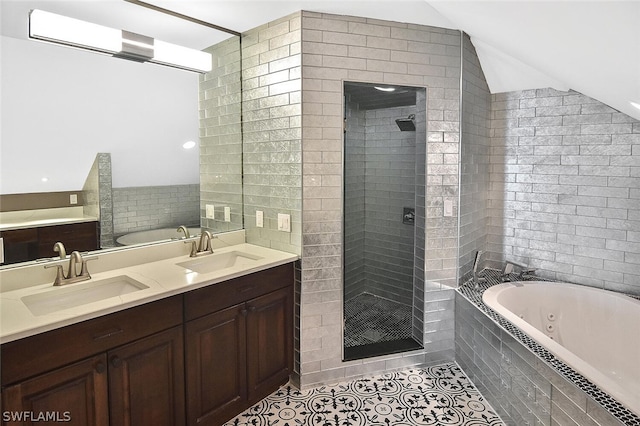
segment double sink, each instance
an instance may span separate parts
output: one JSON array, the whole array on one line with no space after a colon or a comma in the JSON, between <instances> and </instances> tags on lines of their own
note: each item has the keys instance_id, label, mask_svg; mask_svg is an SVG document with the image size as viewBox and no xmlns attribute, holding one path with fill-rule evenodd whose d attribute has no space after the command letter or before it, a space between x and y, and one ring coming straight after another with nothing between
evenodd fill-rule
<instances>
[{"instance_id":1,"label":"double sink","mask_svg":"<svg viewBox=\"0 0 640 426\"><path fill-rule=\"evenodd\" d=\"M78 284L70 284L66 286L54 287L46 291L31 295L24 296L20 299L34 316L39 316L51 314L67 309L82 306L90 303L97 302L147 289L149 286L128 275L121 275L102 279L94 279ZM230 268L249 268L257 261L264 258L257 255L238 250L210 254L175 263L175 265L182 268L188 273L206 274Z\"/></svg>"}]
</instances>

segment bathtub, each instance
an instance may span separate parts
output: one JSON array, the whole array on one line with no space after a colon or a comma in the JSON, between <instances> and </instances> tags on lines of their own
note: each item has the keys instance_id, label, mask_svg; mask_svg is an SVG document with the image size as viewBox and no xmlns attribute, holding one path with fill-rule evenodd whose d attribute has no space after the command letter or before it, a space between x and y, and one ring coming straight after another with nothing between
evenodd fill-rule
<instances>
[{"instance_id":1,"label":"bathtub","mask_svg":"<svg viewBox=\"0 0 640 426\"><path fill-rule=\"evenodd\" d=\"M172 228L165 228L135 232L123 235L116 239L117 244L122 246L149 243L158 241L174 239L184 237L184 233L177 233L177 227ZM190 235L193 236L200 234L202 229L198 228L188 228Z\"/></svg>"},{"instance_id":2,"label":"bathtub","mask_svg":"<svg viewBox=\"0 0 640 426\"><path fill-rule=\"evenodd\" d=\"M640 359L640 301L621 294L579 285L538 281L528 281L498 284L484 291L482 298L485 304L516 326L558 358L626 407L636 415L640 415L640 369L637 364Z\"/></svg>"}]
</instances>

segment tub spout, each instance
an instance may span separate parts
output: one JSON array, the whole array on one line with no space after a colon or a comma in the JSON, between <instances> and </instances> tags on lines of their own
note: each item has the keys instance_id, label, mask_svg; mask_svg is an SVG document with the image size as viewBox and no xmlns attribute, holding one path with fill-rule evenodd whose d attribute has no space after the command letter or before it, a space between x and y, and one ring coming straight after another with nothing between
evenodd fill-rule
<instances>
[{"instance_id":1,"label":"tub spout","mask_svg":"<svg viewBox=\"0 0 640 426\"><path fill-rule=\"evenodd\" d=\"M506 261L501 276L501 282L520 281L525 280L529 277L534 276L535 269L510 261Z\"/></svg>"},{"instance_id":2,"label":"tub spout","mask_svg":"<svg viewBox=\"0 0 640 426\"><path fill-rule=\"evenodd\" d=\"M482 282L486 282L486 278L482 270L480 270L482 258L485 252L483 251L477 251L476 254L473 266L473 278L474 288L477 290Z\"/></svg>"}]
</instances>

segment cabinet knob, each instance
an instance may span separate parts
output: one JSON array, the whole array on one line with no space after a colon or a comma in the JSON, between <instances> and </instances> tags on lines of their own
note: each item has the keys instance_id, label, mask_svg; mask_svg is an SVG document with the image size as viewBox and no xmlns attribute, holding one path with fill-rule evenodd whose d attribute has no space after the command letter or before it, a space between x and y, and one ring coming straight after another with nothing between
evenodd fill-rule
<instances>
[{"instance_id":1,"label":"cabinet knob","mask_svg":"<svg viewBox=\"0 0 640 426\"><path fill-rule=\"evenodd\" d=\"M121 366L122 362L122 360L117 356L115 356L111 358L111 364L112 366L117 368Z\"/></svg>"},{"instance_id":2,"label":"cabinet knob","mask_svg":"<svg viewBox=\"0 0 640 426\"><path fill-rule=\"evenodd\" d=\"M106 370L106 365L102 362L98 362L95 367L95 371L99 374L101 374L105 372Z\"/></svg>"}]
</instances>

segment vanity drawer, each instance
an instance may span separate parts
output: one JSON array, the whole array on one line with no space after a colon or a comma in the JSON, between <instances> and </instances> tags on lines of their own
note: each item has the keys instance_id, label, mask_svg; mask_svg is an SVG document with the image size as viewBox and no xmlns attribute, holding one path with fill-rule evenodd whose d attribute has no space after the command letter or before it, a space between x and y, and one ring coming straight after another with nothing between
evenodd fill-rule
<instances>
[{"instance_id":1,"label":"vanity drawer","mask_svg":"<svg viewBox=\"0 0 640 426\"><path fill-rule=\"evenodd\" d=\"M280 288L291 286L294 278L293 263L272 268L192 291L185 294L185 320L189 320L203 316L271 292Z\"/></svg>"},{"instance_id":2,"label":"vanity drawer","mask_svg":"<svg viewBox=\"0 0 640 426\"><path fill-rule=\"evenodd\" d=\"M0 348L2 387L18 381L59 367L169 328L182 323L182 296L175 296L150 303L40 334L4 344Z\"/></svg>"}]
</instances>

